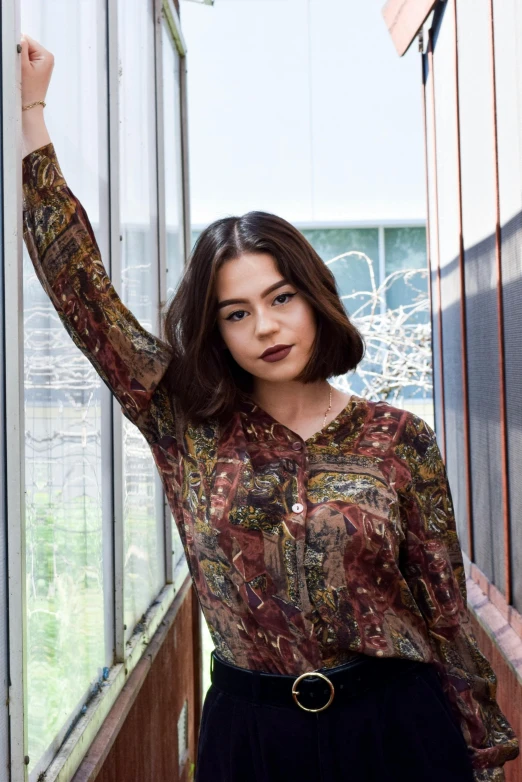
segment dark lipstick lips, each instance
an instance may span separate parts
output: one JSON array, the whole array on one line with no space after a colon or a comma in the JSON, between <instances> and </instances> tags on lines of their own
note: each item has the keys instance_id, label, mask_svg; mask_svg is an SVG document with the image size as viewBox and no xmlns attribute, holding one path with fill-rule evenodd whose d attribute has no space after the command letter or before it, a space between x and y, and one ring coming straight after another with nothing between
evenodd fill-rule
<instances>
[{"instance_id":1,"label":"dark lipstick lips","mask_svg":"<svg viewBox=\"0 0 522 782\"><path fill-rule=\"evenodd\" d=\"M261 354L260 358L263 358L269 354L279 352L285 349L287 349L291 347L290 345L282 345L280 344L266 349L262 355Z\"/></svg>"}]
</instances>

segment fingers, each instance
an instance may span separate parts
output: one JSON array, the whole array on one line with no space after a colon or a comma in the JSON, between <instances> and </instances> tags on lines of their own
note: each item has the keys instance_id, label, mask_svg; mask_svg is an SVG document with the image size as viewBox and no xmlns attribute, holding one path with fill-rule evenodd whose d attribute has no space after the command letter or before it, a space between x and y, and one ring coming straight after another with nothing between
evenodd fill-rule
<instances>
[{"instance_id":1,"label":"fingers","mask_svg":"<svg viewBox=\"0 0 522 782\"><path fill-rule=\"evenodd\" d=\"M22 68L26 67L29 62L28 50L29 46L26 36L22 34L21 39L21 58Z\"/></svg>"},{"instance_id":2,"label":"fingers","mask_svg":"<svg viewBox=\"0 0 522 782\"><path fill-rule=\"evenodd\" d=\"M24 54L24 47L27 51L28 61L33 62L37 60L42 60L47 58L53 60L53 55L37 41L27 34L23 33L21 37L22 50L22 54ZM24 46L24 41L26 45Z\"/></svg>"}]
</instances>

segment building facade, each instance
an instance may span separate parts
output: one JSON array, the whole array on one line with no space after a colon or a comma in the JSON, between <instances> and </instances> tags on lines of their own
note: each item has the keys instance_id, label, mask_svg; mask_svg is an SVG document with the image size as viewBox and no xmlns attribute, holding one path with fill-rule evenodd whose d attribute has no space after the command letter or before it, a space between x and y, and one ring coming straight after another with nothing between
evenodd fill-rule
<instances>
[{"instance_id":1,"label":"building facade","mask_svg":"<svg viewBox=\"0 0 522 782\"><path fill-rule=\"evenodd\" d=\"M477 634L499 677L499 701L518 735L522 735L522 486L522 404L520 373L522 354L522 101L522 2L518 0L447 0L443 2L390 2L384 7L384 15L399 54L403 54L416 38L420 49L424 105L428 215L428 249L431 288L436 432L446 461L467 568L468 599L475 621ZM518 758L506 771L508 780L522 780L522 761Z\"/></svg>"}]
</instances>

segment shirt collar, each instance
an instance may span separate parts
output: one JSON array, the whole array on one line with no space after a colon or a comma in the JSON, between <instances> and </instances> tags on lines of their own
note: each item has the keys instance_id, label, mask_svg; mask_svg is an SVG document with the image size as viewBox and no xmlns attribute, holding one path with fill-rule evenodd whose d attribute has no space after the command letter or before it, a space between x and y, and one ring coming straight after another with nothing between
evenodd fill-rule
<instances>
[{"instance_id":1,"label":"shirt collar","mask_svg":"<svg viewBox=\"0 0 522 782\"><path fill-rule=\"evenodd\" d=\"M266 411L249 398L241 395L239 410L246 437L248 441L260 443L265 442L297 450L307 447L311 448L314 444L327 445L339 436L343 439L355 426L356 421L361 417L356 412L357 408L361 409L361 402L364 406L365 400L357 395L353 394L346 405L328 425L305 440L292 430L276 420ZM300 448L296 444L300 442Z\"/></svg>"}]
</instances>

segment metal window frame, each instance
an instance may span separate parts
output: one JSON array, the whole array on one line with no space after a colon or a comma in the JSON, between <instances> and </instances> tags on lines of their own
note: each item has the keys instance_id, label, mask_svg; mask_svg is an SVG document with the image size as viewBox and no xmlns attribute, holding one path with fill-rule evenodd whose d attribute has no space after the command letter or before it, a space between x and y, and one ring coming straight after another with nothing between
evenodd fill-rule
<instances>
[{"instance_id":1,"label":"metal window frame","mask_svg":"<svg viewBox=\"0 0 522 782\"><path fill-rule=\"evenodd\" d=\"M167 298L167 248L166 225L166 183L165 160L164 105L163 54L163 27L166 26L170 33L173 47L182 60L185 51L178 18L174 7L170 8L163 0L154 0L155 32L156 119L157 181L159 272L158 278L159 290L158 333L162 333L161 311ZM163 518L165 563L164 561L166 583L173 583L174 577L172 557L173 545L172 515L158 474L156 474L157 488L163 498L162 510Z\"/></svg>"},{"instance_id":2,"label":"metal window frame","mask_svg":"<svg viewBox=\"0 0 522 782\"><path fill-rule=\"evenodd\" d=\"M123 431L125 424L119 409L119 405L114 399L115 436L118 452L118 464L115 463L115 495L115 506L119 512L117 517L119 539L116 546L118 555L116 572L117 586L118 622L115 629L118 652L121 654L121 661L125 662L136 629L125 624L125 561L124 538L125 523L124 502L125 493L124 480L125 453L123 445ZM114 257L113 283L121 297L122 265L122 233L120 187L120 156L121 146L119 133L122 118L120 108L121 91L120 86L121 62L118 25L119 15L118 2L113 2L111 21L113 25L110 34L110 40L117 55L117 69L111 71L110 79L114 81L115 103L110 106L115 111L108 121L115 134L110 136L111 150L118 148L118 167L112 182L117 198L111 198L111 205L118 208L118 214L114 216L116 229L112 238L118 242L118 249ZM150 120L154 123L152 138L156 146L154 174L156 181L150 183L155 199L153 206L156 223L156 231L152 233L153 250L158 258L159 252L159 224L160 220L158 196L157 171L158 167L157 138L157 104L159 99L156 76L157 72L156 59L157 53L156 28L157 24L155 0L147 0L148 5L147 12L152 14L152 39L154 106ZM159 334L159 284L160 270L156 264L151 264L151 272L154 277L152 291L156 293L156 300L152 306L151 329L153 333ZM155 492L155 512L156 527L163 526L163 505L158 494L162 487L157 471L154 467L153 479ZM157 538L164 549L164 535Z\"/></svg>"},{"instance_id":3,"label":"metal window frame","mask_svg":"<svg viewBox=\"0 0 522 782\"><path fill-rule=\"evenodd\" d=\"M378 230L378 235L379 257L378 261L379 279L378 285L381 286L386 276L386 257L385 234L385 228L383 225L379 225ZM386 313L387 307L386 297L383 297L380 304L380 312L382 316Z\"/></svg>"},{"instance_id":4,"label":"metal window frame","mask_svg":"<svg viewBox=\"0 0 522 782\"><path fill-rule=\"evenodd\" d=\"M6 494L8 570L9 706L10 782L27 782L27 769L28 723L27 719L26 596L24 423L23 342L22 190L21 171L22 150L21 135L21 64L16 45L22 35L18 0L2 1L2 134L3 192L9 192L11 197L3 201L4 226L9 224L10 230L4 232L4 319L5 337L9 332L9 339L5 339L5 360L10 369L6 377L5 400Z\"/></svg>"},{"instance_id":5,"label":"metal window frame","mask_svg":"<svg viewBox=\"0 0 522 782\"><path fill-rule=\"evenodd\" d=\"M0 419L2 423L0 436L0 555L2 559L0 566L0 593L2 597L0 604L0 614L7 618L8 614L9 589L8 580L8 564L7 511L6 504L7 496L6 473L7 453L5 433L6 427L5 387L8 370L6 359L6 331L4 327L0 344ZM2 700L0 711L0 761L6 766L9 756L9 690L8 667L8 623L4 621L0 630L0 646L2 650L0 661L0 696ZM4 275L4 217L0 211L0 323L4 326L4 302L5 298ZM0 204L4 203L4 181L0 173ZM0 165L3 171L3 150L0 141ZM0 6L0 30L3 29L2 22L2 10ZM0 78L4 69L0 61ZM3 115L3 107L0 105L0 119Z\"/></svg>"},{"instance_id":6,"label":"metal window frame","mask_svg":"<svg viewBox=\"0 0 522 782\"><path fill-rule=\"evenodd\" d=\"M162 60L163 46L162 30L164 24L169 32L179 58L180 83L181 151L180 159L181 165L181 200L182 222L179 226L183 233L183 267L187 263L191 249L191 231L188 162L188 136L186 80L187 69L186 64L186 45L182 34L180 20L173 0L156 0L157 40L157 55L158 124L158 146L163 164L158 163L158 179L159 199L162 204L160 230L160 300L162 308L166 301L168 288L167 269L165 190L165 169L163 152L165 143L163 101L163 64ZM164 511L165 517L165 543L167 583L174 583L178 589L188 575L188 567L184 556L176 562L173 561L173 518L165 495Z\"/></svg>"},{"instance_id":7,"label":"metal window frame","mask_svg":"<svg viewBox=\"0 0 522 782\"><path fill-rule=\"evenodd\" d=\"M439 202L437 160L436 104L435 97L435 79L433 57L434 29L432 26L428 32L428 43L426 53L422 55L425 66L423 87L426 94L425 107L429 103L431 107L431 125L428 129L429 135L428 153L433 161L433 171L430 172L428 164L427 172L428 184L431 172L433 180L433 204L431 204L430 189L428 191L429 206L428 213L430 239L434 241L433 253L430 247L431 268L435 273L434 290L436 297L436 304L432 310L437 315L438 349L438 356L440 372L438 394L439 392L441 425L437 434L443 461L446 462L446 430L444 374L443 337L442 306L440 257L439 232L439 213L438 206ZM430 76L429 89L426 83L428 72ZM435 377L433 385L435 398Z\"/></svg>"},{"instance_id":8,"label":"metal window frame","mask_svg":"<svg viewBox=\"0 0 522 782\"><path fill-rule=\"evenodd\" d=\"M27 680L26 667L25 523L23 340L23 313L21 131L20 61L14 42L20 39L20 0L3 0L2 5L2 188L13 195L3 203L4 224L14 227L3 235L4 264L5 324L9 331L9 340L5 340L5 358L9 366L5 394L6 414L6 474L9 593L9 704L10 782L28 782ZM186 563L172 575L171 545L165 547L165 562L175 583L166 583L146 613L142 629L125 644L124 617L122 467L122 413L114 400L105 412L107 422L112 420L112 474L109 479L112 494L113 558L106 572L113 574L114 616L114 662L105 685L90 702L45 772L46 782L70 782L102 724L161 623L180 589L184 588L189 577ZM119 81L117 4L105 0L107 17L109 182L110 258L107 265L116 288L121 277L119 171ZM186 81L182 93L183 199L185 247L189 244L188 181L186 102ZM186 50L177 13L172 0L162 0L176 47L182 59L181 75L182 85L186 74ZM158 275L158 291L166 284L160 268ZM156 85L156 109L163 100ZM158 156L158 179L162 170L162 159ZM161 9L161 0L154 0L154 10ZM166 250L159 245L159 256Z\"/></svg>"},{"instance_id":9,"label":"metal window frame","mask_svg":"<svg viewBox=\"0 0 522 782\"><path fill-rule=\"evenodd\" d=\"M158 245L159 267L158 283L159 309L159 328L158 333L162 333L161 311L167 296L167 223L165 213L166 200L165 195L165 121L163 105L163 38L162 34L163 24L163 3L159 0L154 0L154 41L156 76L156 134L157 184L158 218ZM172 518L169 512L168 502L160 483L156 487L156 491L160 491L163 498L163 503L162 507L165 557L165 580L167 584L172 584L172 555L168 556L172 549Z\"/></svg>"},{"instance_id":10,"label":"metal window frame","mask_svg":"<svg viewBox=\"0 0 522 782\"><path fill-rule=\"evenodd\" d=\"M120 119L119 80L118 13L118 3L107 0L107 35L108 77L108 135L109 157L109 212L110 272L112 284L120 296L121 292L121 230L120 207L120 183L119 179L120 163L119 123ZM119 665L125 663L124 600L124 561L123 486L123 417L118 402L112 398L112 439L113 443L112 462L113 486L112 504L113 518L114 628L114 664Z\"/></svg>"}]
</instances>

